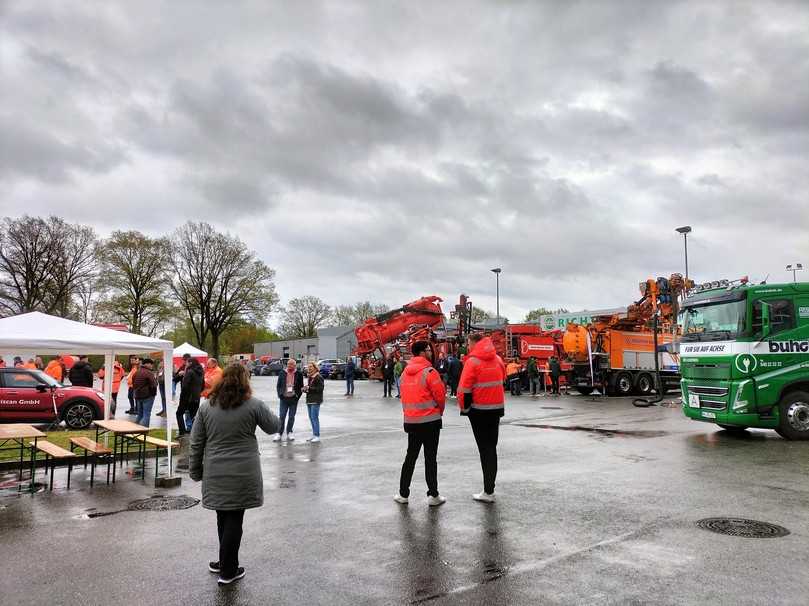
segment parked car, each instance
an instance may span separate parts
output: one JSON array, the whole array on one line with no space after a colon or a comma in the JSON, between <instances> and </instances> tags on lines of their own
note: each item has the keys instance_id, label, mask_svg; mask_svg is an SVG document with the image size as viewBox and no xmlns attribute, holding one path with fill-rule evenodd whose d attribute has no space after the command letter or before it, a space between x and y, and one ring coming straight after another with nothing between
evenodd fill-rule
<instances>
[{"instance_id":1,"label":"parked car","mask_svg":"<svg viewBox=\"0 0 809 606\"><path fill-rule=\"evenodd\" d=\"M344 379L345 375L345 370L346 362L341 362L336 364L332 365L328 378L333 379ZM361 380L368 379L368 372L363 368L357 365L355 368L354 376L356 380Z\"/></svg>"},{"instance_id":2,"label":"parked car","mask_svg":"<svg viewBox=\"0 0 809 606\"><path fill-rule=\"evenodd\" d=\"M65 386L39 370L15 368L2 368L0 372L0 423L21 422L45 423L63 420L70 429L85 429L95 420L104 418L104 404L103 393L88 387Z\"/></svg>"},{"instance_id":3,"label":"parked car","mask_svg":"<svg viewBox=\"0 0 809 606\"><path fill-rule=\"evenodd\" d=\"M317 366L320 373L324 378L330 377L333 367L338 364L342 363L344 364L343 360L339 359L323 359L316 362Z\"/></svg>"}]
</instances>

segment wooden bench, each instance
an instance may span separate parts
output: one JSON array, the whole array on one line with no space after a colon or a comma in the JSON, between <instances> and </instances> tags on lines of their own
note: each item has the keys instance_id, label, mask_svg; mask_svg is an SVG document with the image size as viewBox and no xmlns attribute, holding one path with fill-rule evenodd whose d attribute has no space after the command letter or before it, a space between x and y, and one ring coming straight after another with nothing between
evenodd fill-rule
<instances>
[{"instance_id":1,"label":"wooden bench","mask_svg":"<svg viewBox=\"0 0 809 606\"><path fill-rule=\"evenodd\" d=\"M110 466L114 459L112 449L94 441L87 437L74 437L70 439L72 453L74 448L80 448L84 450L84 467L86 470L88 459L88 454L92 454L91 463L91 488L94 484L94 476L96 464L100 458L107 463L107 484L109 484L110 478Z\"/></svg>"},{"instance_id":2,"label":"wooden bench","mask_svg":"<svg viewBox=\"0 0 809 606\"><path fill-rule=\"evenodd\" d=\"M158 478L158 456L160 448L168 449L169 445L172 448L179 448L179 442L170 441L146 435L139 434L137 435L130 435L128 438L142 445L144 466L145 468L145 456L146 446L149 445L155 446L155 478ZM171 461L169 461L169 471L171 466Z\"/></svg>"},{"instance_id":3,"label":"wooden bench","mask_svg":"<svg viewBox=\"0 0 809 606\"><path fill-rule=\"evenodd\" d=\"M76 454L55 444L45 440L37 440L37 443L31 442L29 446L45 454L45 472L47 476L49 462L50 460L50 481L49 490L52 490L53 482L53 475L56 460L66 460L68 463L68 476L67 487L69 490L72 470L72 463L76 456Z\"/></svg>"}]
</instances>

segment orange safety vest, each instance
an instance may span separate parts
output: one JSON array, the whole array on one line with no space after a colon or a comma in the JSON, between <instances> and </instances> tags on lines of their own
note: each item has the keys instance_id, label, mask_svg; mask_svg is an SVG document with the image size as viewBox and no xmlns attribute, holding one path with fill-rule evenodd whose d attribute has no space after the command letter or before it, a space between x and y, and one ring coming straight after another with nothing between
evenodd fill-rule
<instances>
[{"instance_id":1,"label":"orange safety vest","mask_svg":"<svg viewBox=\"0 0 809 606\"><path fill-rule=\"evenodd\" d=\"M122 380L125 373L124 369L119 363L115 363L113 367L112 384L112 393L118 393L120 389L120 384ZM105 369L101 368L98 372L99 379L103 381L105 374Z\"/></svg>"},{"instance_id":2,"label":"orange safety vest","mask_svg":"<svg viewBox=\"0 0 809 606\"><path fill-rule=\"evenodd\" d=\"M405 424L418 424L436 421L442 419L446 398L446 389L438 373L427 359L422 356L417 356L409 361L400 378L401 399Z\"/></svg>"},{"instance_id":3,"label":"orange safety vest","mask_svg":"<svg viewBox=\"0 0 809 606\"><path fill-rule=\"evenodd\" d=\"M204 385L205 389L201 392L201 397L207 398L214 387L222 380L223 372L221 368L218 366L214 368L206 368L204 375Z\"/></svg>"},{"instance_id":4,"label":"orange safety vest","mask_svg":"<svg viewBox=\"0 0 809 606\"><path fill-rule=\"evenodd\" d=\"M504 388L503 383L506 375L505 366L501 358L497 354L491 338L485 337L475 345L467 357L459 383L459 393L472 394L471 408L485 411L490 410L504 410ZM463 409L462 401L459 397L459 408Z\"/></svg>"},{"instance_id":5,"label":"orange safety vest","mask_svg":"<svg viewBox=\"0 0 809 606\"><path fill-rule=\"evenodd\" d=\"M48 364L44 372L53 378L57 381L61 382L63 378L63 372L61 363L57 360L53 358Z\"/></svg>"}]
</instances>

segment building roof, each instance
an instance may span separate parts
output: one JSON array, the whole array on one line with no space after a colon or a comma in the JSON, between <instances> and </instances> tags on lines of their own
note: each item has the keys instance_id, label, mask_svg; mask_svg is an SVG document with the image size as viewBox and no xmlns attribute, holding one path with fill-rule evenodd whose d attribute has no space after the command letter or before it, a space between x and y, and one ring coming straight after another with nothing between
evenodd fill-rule
<instances>
[{"instance_id":1,"label":"building roof","mask_svg":"<svg viewBox=\"0 0 809 606\"><path fill-rule=\"evenodd\" d=\"M339 337L343 336L348 333L353 332L354 327L348 326L332 326L318 329L317 332L318 337Z\"/></svg>"}]
</instances>

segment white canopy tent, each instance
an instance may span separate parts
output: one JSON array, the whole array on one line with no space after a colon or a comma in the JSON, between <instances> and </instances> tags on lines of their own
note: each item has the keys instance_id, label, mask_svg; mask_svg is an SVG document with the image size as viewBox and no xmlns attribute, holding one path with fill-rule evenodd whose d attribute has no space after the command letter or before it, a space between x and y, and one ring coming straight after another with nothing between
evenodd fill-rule
<instances>
[{"instance_id":1,"label":"white canopy tent","mask_svg":"<svg viewBox=\"0 0 809 606\"><path fill-rule=\"evenodd\" d=\"M158 352L162 353L164 372L164 381L166 397L171 393L173 342L85 324L37 312L32 312L11 317L0 319L0 352L35 352L39 354L80 354L105 356L104 398L105 404L105 421L109 418L111 400L114 356ZM167 440L171 442L171 414L166 414ZM168 450L168 460L171 461L171 446Z\"/></svg>"},{"instance_id":2,"label":"white canopy tent","mask_svg":"<svg viewBox=\"0 0 809 606\"><path fill-rule=\"evenodd\" d=\"M185 342L173 350L173 358L175 363L179 360L181 360L184 355L187 354L194 358L198 359L204 365L208 358L208 353L200 349L195 347L187 342Z\"/></svg>"},{"instance_id":3,"label":"white canopy tent","mask_svg":"<svg viewBox=\"0 0 809 606\"><path fill-rule=\"evenodd\" d=\"M187 342L186 342L173 349L174 357L181 357L186 353L194 357L198 356L202 357L203 356L207 357L208 353L200 349L195 347Z\"/></svg>"}]
</instances>

